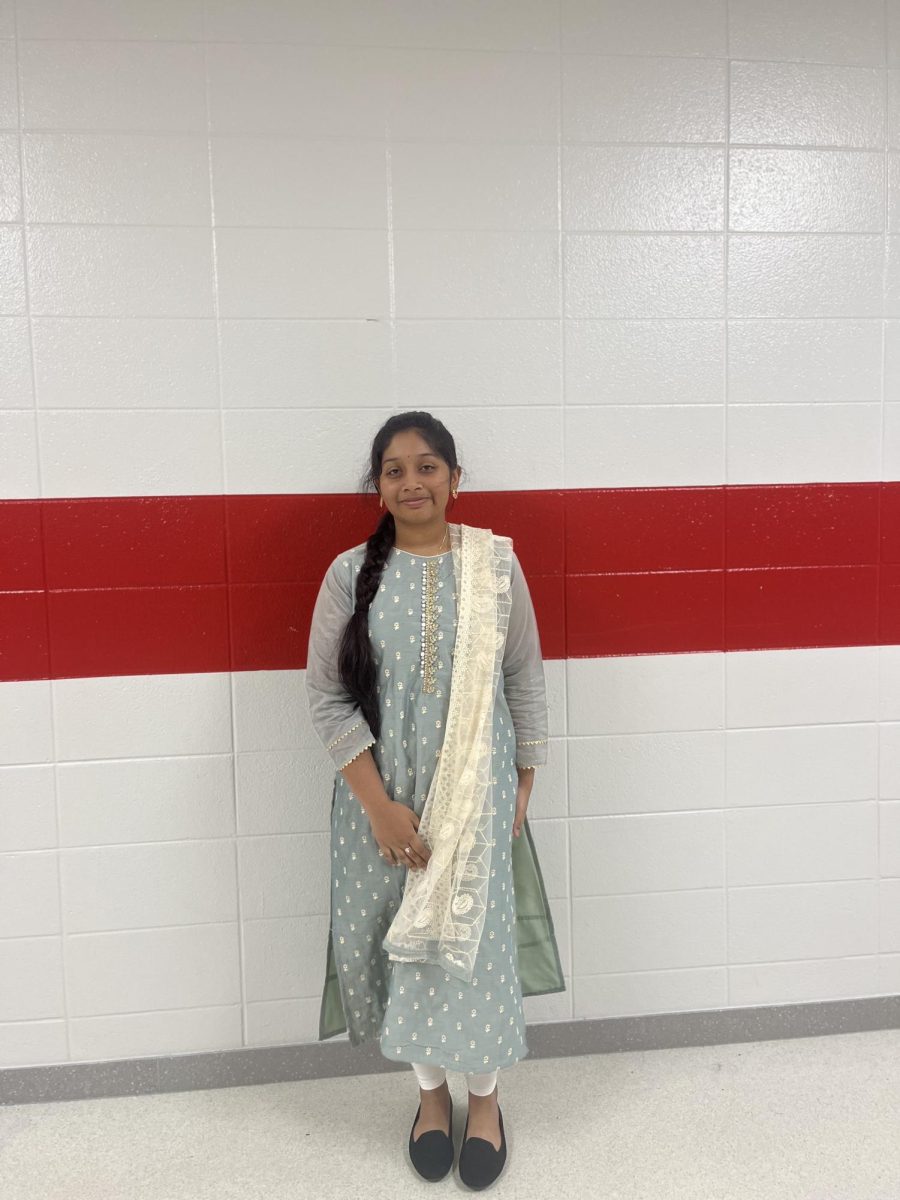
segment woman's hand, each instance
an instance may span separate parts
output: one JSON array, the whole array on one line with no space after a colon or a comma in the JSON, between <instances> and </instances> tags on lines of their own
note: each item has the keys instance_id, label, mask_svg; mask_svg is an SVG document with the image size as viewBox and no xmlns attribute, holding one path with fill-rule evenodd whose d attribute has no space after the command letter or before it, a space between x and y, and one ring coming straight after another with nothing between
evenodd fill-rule
<instances>
[{"instance_id":1,"label":"woman's hand","mask_svg":"<svg viewBox=\"0 0 900 1200\"><path fill-rule=\"evenodd\" d=\"M518 779L516 794L516 809L513 828L514 836L519 837L521 833L534 780L534 768L517 767Z\"/></svg>"},{"instance_id":2,"label":"woman's hand","mask_svg":"<svg viewBox=\"0 0 900 1200\"><path fill-rule=\"evenodd\" d=\"M370 814L370 824L381 854L390 866L406 866L412 869L424 869L431 855L430 849L418 836L419 817L412 809L400 802L389 800ZM407 846L411 849L409 855L404 851Z\"/></svg>"}]
</instances>

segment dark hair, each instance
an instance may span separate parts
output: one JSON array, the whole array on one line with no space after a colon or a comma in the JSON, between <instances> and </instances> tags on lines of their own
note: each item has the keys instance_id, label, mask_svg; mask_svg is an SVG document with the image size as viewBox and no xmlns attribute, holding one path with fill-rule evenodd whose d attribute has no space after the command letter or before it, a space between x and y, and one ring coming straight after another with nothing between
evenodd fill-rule
<instances>
[{"instance_id":1,"label":"dark hair","mask_svg":"<svg viewBox=\"0 0 900 1200\"><path fill-rule=\"evenodd\" d=\"M355 609L343 631L338 654L339 674L346 690L357 702L374 738L381 737L381 720L376 691L376 668L369 637L368 614L371 603L378 589L387 558L395 542L395 521L389 510L382 517L373 533L367 538L365 559L357 576L355 596ZM360 480L361 491L377 490L377 481L381 475L383 454L397 432L413 429L419 433L433 452L447 463L452 473L458 466L454 439L441 421L424 411L410 411L391 416L376 433L371 448L370 461Z\"/></svg>"}]
</instances>

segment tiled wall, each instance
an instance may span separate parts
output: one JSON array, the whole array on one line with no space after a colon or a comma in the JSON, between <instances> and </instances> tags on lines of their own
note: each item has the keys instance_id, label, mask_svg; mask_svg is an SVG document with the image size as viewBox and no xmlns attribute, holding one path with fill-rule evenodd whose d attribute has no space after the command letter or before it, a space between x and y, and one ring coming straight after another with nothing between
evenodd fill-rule
<instances>
[{"instance_id":1,"label":"tiled wall","mask_svg":"<svg viewBox=\"0 0 900 1200\"><path fill-rule=\"evenodd\" d=\"M228 557L225 499L347 494L355 487L373 431L392 410L427 407L457 436L465 492L564 496L565 556L552 572L528 563L533 580L570 575L560 643L546 643L553 743L529 810L554 909L568 992L525 1002L534 1022L900 992L900 672L896 488L900 475L900 0L546 0L283 3L278 0L0 0L0 713L0 1066L82 1061L315 1039L327 930L329 765L307 722L302 667L303 621L286 606L238 611L224 586L256 566ZM818 524L788 502L744 512L731 566L766 574L733 576L745 627L767 630L790 605L779 639L683 646L647 641L647 598L696 619L697 497L715 495L733 516L744 486L819 489ZM195 518L199 498L223 539L177 559L147 557L159 524ZM182 626L199 590L224 659L194 659ZM241 659L240 621L276 611L280 622L264 657ZM114 498L147 506L135 536L102 523ZM667 489L667 529L641 527L645 489ZM803 637L830 611L873 634ZM322 520L297 527L297 540L321 553L335 529ZM857 485L858 520L827 506L838 485ZM116 587L132 596L100 614L84 589ZM264 582L274 587L291 531L281 527Z\"/></svg>"}]
</instances>

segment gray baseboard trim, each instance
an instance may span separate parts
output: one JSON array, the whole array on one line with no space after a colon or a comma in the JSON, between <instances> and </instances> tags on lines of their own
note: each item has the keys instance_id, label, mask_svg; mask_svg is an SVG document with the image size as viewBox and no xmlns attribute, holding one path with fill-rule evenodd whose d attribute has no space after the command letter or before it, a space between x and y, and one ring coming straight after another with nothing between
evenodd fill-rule
<instances>
[{"instance_id":1,"label":"gray baseboard trim","mask_svg":"<svg viewBox=\"0 0 900 1200\"><path fill-rule=\"evenodd\" d=\"M410 1070L409 1064L392 1062L382 1055L377 1041L354 1047L344 1038L322 1042L115 1061L60 1064L0 1070L0 1104L11 1105L255 1085L298 1080ZM528 1060L532 1059L808 1037L900 1028L900 995L823 1002L545 1023L527 1027Z\"/></svg>"}]
</instances>

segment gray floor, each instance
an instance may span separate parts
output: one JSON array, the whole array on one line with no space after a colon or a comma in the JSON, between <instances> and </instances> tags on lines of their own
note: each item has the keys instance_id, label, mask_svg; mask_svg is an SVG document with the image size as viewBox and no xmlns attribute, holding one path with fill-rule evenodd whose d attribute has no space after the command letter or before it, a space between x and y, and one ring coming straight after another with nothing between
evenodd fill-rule
<instances>
[{"instance_id":1,"label":"gray floor","mask_svg":"<svg viewBox=\"0 0 900 1200\"><path fill-rule=\"evenodd\" d=\"M500 1095L510 1159L490 1194L526 1199L562 1196L571 1200L900 1200L900 1030L763 1042L522 1061L501 1076ZM5 1200L335 1200L353 1195L394 1200L443 1192L471 1194L453 1173L437 1185L420 1180L407 1159L406 1146L419 1095L412 1075L405 1072L257 1086L0 1108L0 1195ZM451 1073L457 1147L465 1120L464 1080Z\"/></svg>"}]
</instances>

